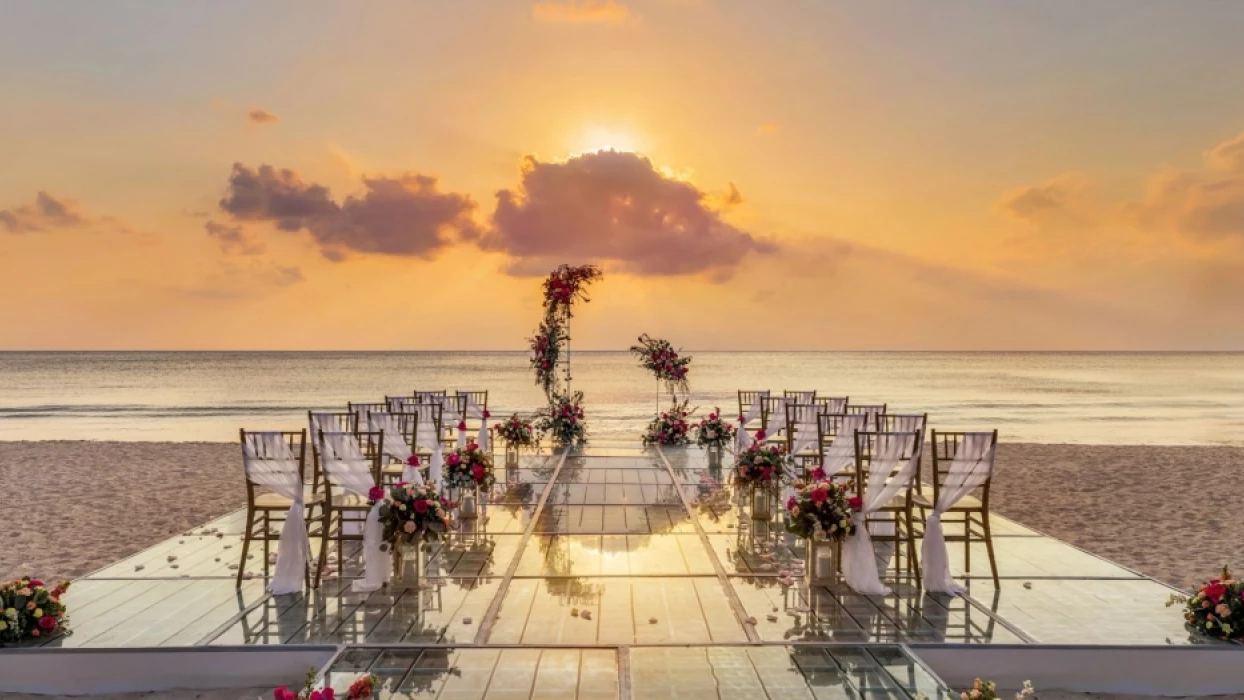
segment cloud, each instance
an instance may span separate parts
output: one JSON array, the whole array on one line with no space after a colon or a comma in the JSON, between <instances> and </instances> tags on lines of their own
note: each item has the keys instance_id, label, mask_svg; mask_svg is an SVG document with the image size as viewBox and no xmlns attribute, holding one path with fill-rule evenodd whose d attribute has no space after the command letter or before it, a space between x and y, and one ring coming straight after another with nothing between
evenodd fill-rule
<instances>
[{"instance_id":1,"label":"cloud","mask_svg":"<svg viewBox=\"0 0 1244 700\"><path fill-rule=\"evenodd\" d=\"M543 0L532 5L531 11L533 18L541 22L568 24L597 23L623 23L631 17L629 7L615 0Z\"/></svg>"},{"instance_id":2,"label":"cloud","mask_svg":"<svg viewBox=\"0 0 1244 700\"><path fill-rule=\"evenodd\" d=\"M1087 188L1086 179L1078 173L1064 173L1042 184L1017 188L1004 194L995 205L997 209L1019 220L1038 225L1072 221L1082 224L1091 218L1086 196Z\"/></svg>"},{"instance_id":3,"label":"cloud","mask_svg":"<svg viewBox=\"0 0 1244 700\"><path fill-rule=\"evenodd\" d=\"M343 260L352 252L431 258L439 251L457 241L472 241L480 236L473 218L476 205L467 195L438 191L437 178L415 173L363 179L364 192L346 197L340 204L334 201L327 187L303 181L294 171L262 165L256 170L235 162L230 176L227 194L219 203L220 209L238 221L266 221L287 232L308 231L319 246L324 257L334 261Z\"/></svg>"},{"instance_id":4,"label":"cloud","mask_svg":"<svg viewBox=\"0 0 1244 700\"><path fill-rule=\"evenodd\" d=\"M257 255L263 253L266 248L265 244L246 231L239 225L230 226L208 220L205 224L205 228L209 236L217 240L223 252L227 254L250 255Z\"/></svg>"},{"instance_id":5,"label":"cloud","mask_svg":"<svg viewBox=\"0 0 1244 700\"><path fill-rule=\"evenodd\" d=\"M246 262L226 261L214 272L207 276L199 286L170 288L175 294L195 299L213 301L247 300L260 298L270 293L273 288L283 288L303 282L305 277L300 267L294 266L283 266L270 261L262 261L251 258Z\"/></svg>"},{"instance_id":6,"label":"cloud","mask_svg":"<svg viewBox=\"0 0 1244 700\"><path fill-rule=\"evenodd\" d=\"M1197 170L1181 170L1161 172L1151 176L1145 198L1141 201L1128 206L1126 210L1135 220L1147 228L1168 229L1205 239L1224 239L1244 241L1244 133L1216 145L1204 153L1208 167Z\"/></svg>"},{"instance_id":7,"label":"cloud","mask_svg":"<svg viewBox=\"0 0 1244 700\"><path fill-rule=\"evenodd\" d=\"M1206 153L1206 158L1211 162L1230 171L1237 172L1244 172L1244 131L1239 135L1215 146Z\"/></svg>"},{"instance_id":8,"label":"cloud","mask_svg":"<svg viewBox=\"0 0 1244 700\"><path fill-rule=\"evenodd\" d=\"M81 212L73 200L59 199L45 191L40 191L32 204L24 205L10 209L0 210L0 223L9 233L20 233L43 232L63 228L83 227L94 221Z\"/></svg>"},{"instance_id":9,"label":"cloud","mask_svg":"<svg viewBox=\"0 0 1244 700\"><path fill-rule=\"evenodd\" d=\"M737 188L735 184L731 182L727 193L723 199L723 205L727 207L731 207L739 205L743 203L744 199L740 192Z\"/></svg>"},{"instance_id":10,"label":"cloud","mask_svg":"<svg viewBox=\"0 0 1244 700\"><path fill-rule=\"evenodd\" d=\"M280 119L274 114L262 109L250 109L247 114L247 118L248 122L254 125L264 125L276 123Z\"/></svg>"},{"instance_id":11,"label":"cloud","mask_svg":"<svg viewBox=\"0 0 1244 700\"><path fill-rule=\"evenodd\" d=\"M554 259L613 264L620 271L643 275L686 275L711 272L717 280L727 276L749 254L771 253L778 248L771 240L759 238L724 221L718 212L705 206L706 194L692 184L662 175L648 159L634 153L609 150L580 155L564 162L542 162L531 156L525 159L518 187L499 191L491 228L481 241L482 248L505 252L518 259ZM517 274L527 266L516 263L510 271Z\"/></svg>"}]
</instances>

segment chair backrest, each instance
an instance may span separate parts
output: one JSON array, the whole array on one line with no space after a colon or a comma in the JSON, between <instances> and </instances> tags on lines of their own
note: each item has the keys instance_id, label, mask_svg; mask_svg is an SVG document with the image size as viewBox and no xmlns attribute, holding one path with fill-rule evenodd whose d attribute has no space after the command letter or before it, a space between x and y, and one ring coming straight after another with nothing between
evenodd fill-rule
<instances>
[{"instance_id":1,"label":"chair backrest","mask_svg":"<svg viewBox=\"0 0 1244 700\"><path fill-rule=\"evenodd\" d=\"M369 432L384 432L383 445L386 453L395 460L404 461L407 456L406 452L413 451L418 424L418 413L413 411L406 412L374 411L369 414L365 426Z\"/></svg>"},{"instance_id":2,"label":"chair backrest","mask_svg":"<svg viewBox=\"0 0 1244 700\"><path fill-rule=\"evenodd\" d=\"M986 432L949 432L933 429L930 433L929 443L933 469L933 498L935 505L942 490L948 488L954 488L964 483L965 473L958 471L968 468L984 469L984 481L979 485L982 505L988 510L989 490L996 452L997 440L997 430ZM984 441L988 447L987 456L978 463L967 464L956 459L969 436L978 441Z\"/></svg>"},{"instance_id":3,"label":"chair backrest","mask_svg":"<svg viewBox=\"0 0 1244 700\"><path fill-rule=\"evenodd\" d=\"M270 479L274 477L281 478L269 470L267 474L256 474L252 462L247 456L248 449L261 460L278 460L285 456L283 452L277 453L271 441L283 443L288 449L290 454L296 461L296 471L288 475L291 481L296 478L301 485L305 475L306 437L308 432L304 429L297 431L248 431L242 428L239 433L243 451L243 466L248 488L248 498L253 500L255 486L273 487Z\"/></svg>"},{"instance_id":4,"label":"chair backrest","mask_svg":"<svg viewBox=\"0 0 1244 700\"><path fill-rule=\"evenodd\" d=\"M883 413L876 416L874 426L877 432L914 432L918 435L919 447L924 445L927 423L927 413L921 414L889 414Z\"/></svg>"},{"instance_id":5,"label":"chair backrest","mask_svg":"<svg viewBox=\"0 0 1244 700\"><path fill-rule=\"evenodd\" d=\"M750 410L760 397L769 393L764 390L738 390L739 416L746 416Z\"/></svg>"},{"instance_id":6,"label":"chair backrest","mask_svg":"<svg viewBox=\"0 0 1244 700\"><path fill-rule=\"evenodd\" d=\"M875 429L877 425L877 416L881 415L886 413L886 404L851 404L846 407L846 414L867 415L867 424L869 429Z\"/></svg>"},{"instance_id":7,"label":"chair backrest","mask_svg":"<svg viewBox=\"0 0 1244 700\"><path fill-rule=\"evenodd\" d=\"M356 425L366 427L368 415L372 412L385 412L389 411L389 406L387 402L348 402L347 405L348 412L356 414Z\"/></svg>"},{"instance_id":8,"label":"chair backrest","mask_svg":"<svg viewBox=\"0 0 1244 700\"><path fill-rule=\"evenodd\" d=\"M854 431L854 446L856 461L855 477L857 494L864 494L873 468L879 457L892 448L898 451L892 454L898 460L889 466L889 472L885 478L890 479L903 472L912 458L918 455L919 446L918 437L914 431L889 432L875 431ZM900 489L907 489L908 496L915 480L916 472L914 468L904 474L902 483L892 484Z\"/></svg>"},{"instance_id":9,"label":"chair backrest","mask_svg":"<svg viewBox=\"0 0 1244 700\"><path fill-rule=\"evenodd\" d=\"M819 416L825 412L823 404L807 403L787 403L785 407L785 419L786 437L788 453L794 455L797 446L801 449L805 447L815 447L819 454Z\"/></svg>"},{"instance_id":10,"label":"chair backrest","mask_svg":"<svg viewBox=\"0 0 1244 700\"><path fill-rule=\"evenodd\" d=\"M815 402L817 392L814 390L783 390L783 397L789 399L793 399L800 404L811 404Z\"/></svg>"},{"instance_id":11,"label":"chair backrest","mask_svg":"<svg viewBox=\"0 0 1244 700\"><path fill-rule=\"evenodd\" d=\"M456 392L457 396L465 398L467 405L476 405L485 410L488 408L488 390L465 390L467 391L460 390Z\"/></svg>"},{"instance_id":12,"label":"chair backrest","mask_svg":"<svg viewBox=\"0 0 1244 700\"><path fill-rule=\"evenodd\" d=\"M394 411L396 412L408 410L409 407L421 403L416 397L410 396L390 396L386 395L384 402L389 411Z\"/></svg>"},{"instance_id":13,"label":"chair backrest","mask_svg":"<svg viewBox=\"0 0 1244 700\"><path fill-rule=\"evenodd\" d=\"M402 413L413 414L415 422L415 436L421 430L427 430L438 439L442 435L443 419L443 406L439 401L435 403L417 403L407 405ZM432 445L419 445L419 447L430 449Z\"/></svg>"},{"instance_id":14,"label":"chair backrest","mask_svg":"<svg viewBox=\"0 0 1244 700\"><path fill-rule=\"evenodd\" d=\"M442 421L447 424L449 420L453 420L452 425L445 425L446 428L456 428L459 421L463 421L466 415L467 401L467 396L457 394L450 396L448 395L440 397L440 402L443 408Z\"/></svg>"},{"instance_id":15,"label":"chair backrest","mask_svg":"<svg viewBox=\"0 0 1244 700\"><path fill-rule=\"evenodd\" d=\"M359 493L371 485L380 483L384 436L382 432L361 431L351 432L321 430L319 436L320 463L325 479L325 486L328 491L334 486L343 487L349 492Z\"/></svg>"},{"instance_id":16,"label":"chair backrest","mask_svg":"<svg viewBox=\"0 0 1244 700\"><path fill-rule=\"evenodd\" d=\"M823 397L819 396L815 398L814 403L825 405L827 408L826 413L845 413L849 402L849 397Z\"/></svg>"},{"instance_id":17,"label":"chair backrest","mask_svg":"<svg viewBox=\"0 0 1244 700\"><path fill-rule=\"evenodd\" d=\"M444 397L448 394L448 390L416 390L411 395L421 403L433 403L438 402L439 398Z\"/></svg>"}]
</instances>

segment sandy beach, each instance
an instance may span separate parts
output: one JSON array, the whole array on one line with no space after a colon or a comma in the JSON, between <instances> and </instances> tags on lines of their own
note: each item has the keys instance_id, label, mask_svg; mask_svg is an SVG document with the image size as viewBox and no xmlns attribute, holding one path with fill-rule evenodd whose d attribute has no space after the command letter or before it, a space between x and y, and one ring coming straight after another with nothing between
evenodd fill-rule
<instances>
[{"instance_id":1,"label":"sandy beach","mask_svg":"<svg viewBox=\"0 0 1244 700\"><path fill-rule=\"evenodd\" d=\"M996 512L1159 579L1184 588L1212 574L1225 562L1244 566L1244 522L1234 516L1220 494L1244 468L1244 449L1224 447L1174 447L1002 444L993 491ZM87 442L0 442L0 483L4 483L10 512L28 515L10 518L0 543L0 576L28 573L50 579L80 576L244 505L239 449L231 443ZM66 488L76 492L66 499Z\"/></svg>"}]
</instances>

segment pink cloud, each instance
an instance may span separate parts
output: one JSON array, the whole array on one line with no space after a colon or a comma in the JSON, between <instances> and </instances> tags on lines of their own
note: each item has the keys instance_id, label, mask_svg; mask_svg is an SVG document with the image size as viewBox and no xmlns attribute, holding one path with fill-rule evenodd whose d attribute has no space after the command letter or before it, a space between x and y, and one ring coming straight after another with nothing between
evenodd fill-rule
<instances>
[{"instance_id":1,"label":"pink cloud","mask_svg":"<svg viewBox=\"0 0 1244 700\"><path fill-rule=\"evenodd\" d=\"M544 0L533 4L531 10L533 18L539 21L550 23L576 24L587 23L619 23L627 21L630 17L630 12L627 6L615 0Z\"/></svg>"},{"instance_id":2,"label":"pink cloud","mask_svg":"<svg viewBox=\"0 0 1244 700\"><path fill-rule=\"evenodd\" d=\"M338 205L327 187L304 181L292 170L262 165L256 170L236 162L230 175L227 195L219 203L220 209L240 221L266 221L287 232L307 231L319 245L324 256L333 261L343 260L351 252L431 258L440 250L460 240L475 240L480 235L472 216L477 205L466 195L439 191L436 177L412 173L391 177L363 178L363 193L348 196Z\"/></svg>"},{"instance_id":3,"label":"pink cloud","mask_svg":"<svg viewBox=\"0 0 1244 700\"><path fill-rule=\"evenodd\" d=\"M42 232L60 228L80 227L92 223L92 219L81 212L76 203L71 200L57 198L45 191L39 191L33 204L23 205L15 208L0 210L0 223L9 233L21 233Z\"/></svg>"},{"instance_id":4,"label":"pink cloud","mask_svg":"<svg viewBox=\"0 0 1244 700\"><path fill-rule=\"evenodd\" d=\"M239 225L230 226L208 220L205 224L205 229L210 237L214 238L220 246L222 251L227 254L254 255L262 254L266 247L263 242L245 230Z\"/></svg>"},{"instance_id":5,"label":"pink cloud","mask_svg":"<svg viewBox=\"0 0 1244 700\"><path fill-rule=\"evenodd\" d=\"M542 162L530 156L525 161L518 187L499 191L491 229L481 240L482 248L505 252L519 260L510 271L519 274L534 260L574 259L615 265L620 271L646 275L686 275L710 272L715 279L725 279L749 254L773 253L778 247L770 240L759 238L724 221L719 212L706 206L706 194L690 183L670 178L657 171L648 159L631 152L599 151L560 162Z\"/></svg>"}]
</instances>

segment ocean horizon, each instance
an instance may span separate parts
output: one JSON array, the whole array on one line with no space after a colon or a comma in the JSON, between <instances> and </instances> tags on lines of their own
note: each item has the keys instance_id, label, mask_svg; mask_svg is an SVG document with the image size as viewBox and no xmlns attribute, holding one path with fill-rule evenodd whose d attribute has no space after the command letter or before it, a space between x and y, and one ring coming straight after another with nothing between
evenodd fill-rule
<instances>
[{"instance_id":1,"label":"ocean horizon","mask_svg":"<svg viewBox=\"0 0 1244 700\"><path fill-rule=\"evenodd\" d=\"M1002 441L1047 443L1244 445L1244 352L966 351L687 351L691 356L691 402L703 414L718 406L730 417L737 413L737 389L816 390L822 395L849 396L854 403L886 403L891 413L928 413L931 427L945 429L998 429ZM545 402L528 367L526 351L430 351L344 350L336 351L0 351L0 440L233 441L239 429L302 428L307 410L327 410L422 389L489 389L492 414L532 413ZM590 436L612 440L635 439L659 404L656 382L625 351L573 350L573 389L584 391Z\"/></svg>"}]
</instances>

